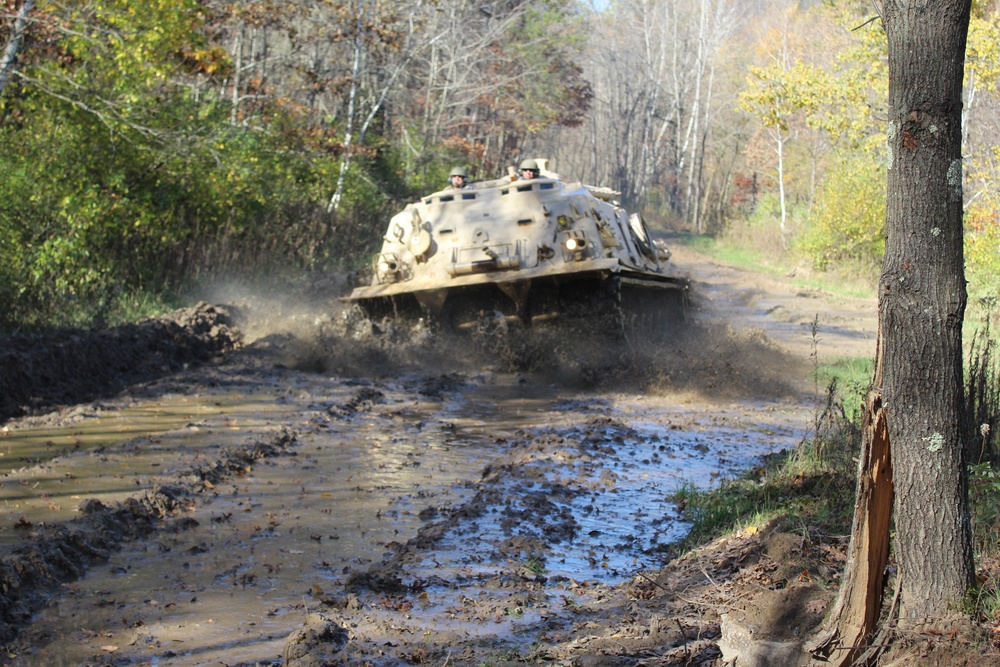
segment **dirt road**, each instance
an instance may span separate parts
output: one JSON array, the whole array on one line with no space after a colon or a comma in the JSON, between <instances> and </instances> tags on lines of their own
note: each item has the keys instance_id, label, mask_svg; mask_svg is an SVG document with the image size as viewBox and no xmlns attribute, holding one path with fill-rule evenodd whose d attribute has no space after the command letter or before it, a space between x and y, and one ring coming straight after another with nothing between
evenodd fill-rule
<instances>
[{"instance_id":1,"label":"dirt road","mask_svg":"<svg viewBox=\"0 0 1000 667\"><path fill-rule=\"evenodd\" d=\"M819 360L873 354L875 304L794 288L790 281L732 270L680 249L674 259L693 278L693 306L689 324L656 340L630 340L619 349L558 329L503 336L453 338L428 332L358 331L327 299L253 296L228 292L201 306L155 327L161 336L117 335L98 343L80 348L95 365L89 403L69 400L70 393L28 388L46 359L61 360L48 381L87 384L67 351L40 356L23 347L4 359L8 409L37 413L5 421L0 439L0 517L3 665L296 665L503 664L535 660L568 665L718 664L719 616L733 603L741 576L763 590L784 590L794 577L803 546L781 536L745 535L679 560L673 544L687 528L669 495L683 485L705 487L758 464L761 457L793 447L807 434L818 402L810 372ZM802 627L820 617L829 593L814 585L803 596L815 618L799 618ZM111 398L115 378L137 382ZM146 347L130 358L133 337Z\"/></svg>"}]
</instances>

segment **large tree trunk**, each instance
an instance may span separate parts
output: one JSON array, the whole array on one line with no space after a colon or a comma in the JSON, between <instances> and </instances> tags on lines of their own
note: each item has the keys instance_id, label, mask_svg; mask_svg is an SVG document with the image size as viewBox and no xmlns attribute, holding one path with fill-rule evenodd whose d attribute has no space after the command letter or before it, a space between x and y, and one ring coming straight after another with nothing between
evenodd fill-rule
<instances>
[{"instance_id":1,"label":"large tree trunk","mask_svg":"<svg viewBox=\"0 0 1000 667\"><path fill-rule=\"evenodd\" d=\"M963 251L961 134L961 92L970 0L939 0L933 3L886 0L883 17L889 48L889 161L886 249L879 286L879 333L873 385L865 402L865 438L859 471L858 497L847 565L838 602L826 625L808 648L814 660L835 665L851 665L879 650L875 637L880 616L890 531L889 502L895 514L899 628L949 626L974 580L969 513L964 424L962 329L966 300Z\"/></svg>"},{"instance_id":2,"label":"large tree trunk","mask_svg":"<svg viewBox=\"0 0 1000 667\"><path fill-rule=\"evenodd\" d=\"M896 554L899 565L902 628L926 622L933 625L955 612L974 580L963 434L962 327L966 302L963 254L961 128L961 95L965 49L971 0L906 1L886 0L884 8L889 60L889 157L886 249L879 289L879 324L883 339L884 382L882 392L888 416L895 489Z\"/></svg>"}]
</instances>

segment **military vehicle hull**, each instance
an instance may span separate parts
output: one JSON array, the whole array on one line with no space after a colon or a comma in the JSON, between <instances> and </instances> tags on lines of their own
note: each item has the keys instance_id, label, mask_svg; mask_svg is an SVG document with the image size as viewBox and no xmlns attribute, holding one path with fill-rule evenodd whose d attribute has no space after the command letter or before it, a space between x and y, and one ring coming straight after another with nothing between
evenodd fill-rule
<instances>
[{"instance_id":1,"label":"military vehicle hull","mask_svg":"<svg viewBox=\"0 0 1000 667\"><path fill-rule=\"evenodd\" d=\"M432 193L392 217L380 251L373 261L372 284L354 289L344 300L357 303L374 316L418 313L460 328L482 316L500 316L526 324L561 317L596 317L615 312L627 317L630 309L645 309L654 301L684 304L689 283L670 262L667 248L652 240L640 216L627 214L617 203L611 190L565 181L543 168L539 178L528 180L505 178Z\"/></svg>"}]
</instances>

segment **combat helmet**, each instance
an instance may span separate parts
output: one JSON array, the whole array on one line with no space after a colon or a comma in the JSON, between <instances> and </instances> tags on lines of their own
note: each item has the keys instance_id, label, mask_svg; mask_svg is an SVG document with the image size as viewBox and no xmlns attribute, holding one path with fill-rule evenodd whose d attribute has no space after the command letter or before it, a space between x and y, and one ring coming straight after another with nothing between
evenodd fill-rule
<instances>
[{"instance_id":1,"label":"combat helmet","mask_svg":"<svg viewBox=\"0 0 1000 667\"><path fill-rule=\"evenodd\" d=\"M519 166L519 170L532 170L536 172L540 172L537 162L533 159L526 159L521 162Z\"/></svg>"},{"instance_id":2,"label":"combat helmet","mask_svg":"<svg viewBox=\"0 0 1000 667\"><path fill-rule=\"evenodd\" d=\"M456 166L450 171L449 178L456 176L459 176L465 179L468 179L468 174L465 168L460 166Z\"/></svg>"}]
</instances>

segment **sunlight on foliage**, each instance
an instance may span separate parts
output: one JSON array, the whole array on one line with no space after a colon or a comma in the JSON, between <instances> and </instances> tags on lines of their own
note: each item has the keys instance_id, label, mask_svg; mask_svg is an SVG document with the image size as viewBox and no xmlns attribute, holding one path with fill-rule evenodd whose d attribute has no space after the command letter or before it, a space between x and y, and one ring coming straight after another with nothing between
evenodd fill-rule
<instances>
[{"instance_id":1,"label":"sunlight on foliage","mask_svg":"<svg viewBox=\"0 0 1000 667\"><path fill-rule=\"evenodd\" d=\"M799 247L812 259L818 269L826 270L846 262L851 268L864 267L872 274L881 263L885 244L885 173L882 165L862 156L847 156L835 162L818 194L811 226L799 241Z\"/></svg>"},{"instance_id":2,"label":"sunlight on foliage","mask_svg":"<svg viewBox=\"0 0 1000 667\"><path fill-rule=\"evenodd\" d=\"M832 387L838 404L842 406L845 420L851 424L860 423L863 405L864 396L873 379L874 359L856 357L836 360L824 364L815 369L814 374L817 384L821 386Z\"/></svg>"},{"instance_id":3,"label":"sunlight on foliage","mask_svg":"<svg viewBox=\"0 0 1000 667\"><path fill-rule=\"evenodd\" d=\"M1000 212L1000 174L997 170L1000 163L1000 148L993 147L987 159L970 158L967 162L967 179L980 188L971 194L972 198L965 211L965 256L969 287L970 302L987 297L995 297L1000 291Z\"/></svg>"}]
</instances>

